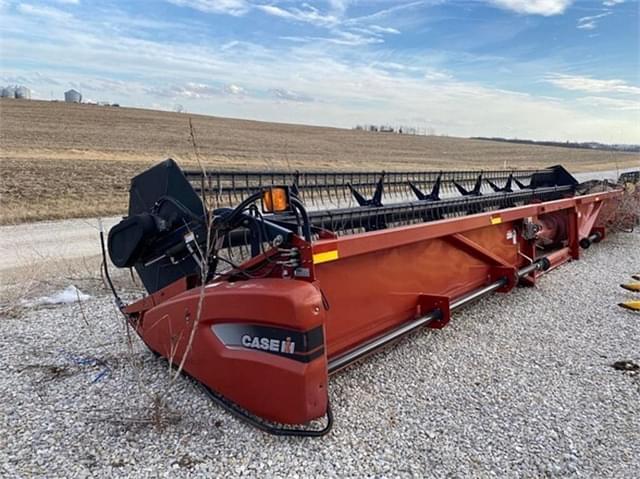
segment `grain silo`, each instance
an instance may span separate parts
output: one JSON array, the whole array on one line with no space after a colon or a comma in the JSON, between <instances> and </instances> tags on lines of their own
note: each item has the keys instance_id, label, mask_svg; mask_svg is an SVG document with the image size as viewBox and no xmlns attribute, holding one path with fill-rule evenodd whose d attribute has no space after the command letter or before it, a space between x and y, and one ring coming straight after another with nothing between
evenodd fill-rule
<instances>
[{"instance_id":1,"label":"grain silo","mask_svg":"<svg viewBox=\"0 0 640 479\"><path fill-rule=\"evenodd\" d=\"M29 88L22 86L17 86L15 89L15 98L18 99L30 99L31 97L31 92Z\"/></svg>"},{"instance_id":2,"label":"grain silo","mask_svg":"<svg viewBox=\"0 0 640 479\"><path fill-rule=\"evenodd\" d=\"M3 87L0 92L0 96L4 98L14 98L15 96L15 92L16 88L13 86L6 86L8 87Z\"/></svg>"},{"instance_id":3,"label":"grain silo","mask_svg":"<svg viewBox=\"0 0 640 479\"><path fill-rule=\"evenodd\" d=\"M67 91L64 94L65 98L65 102L76 103L81 103L82 101L82 94L76 90L72 89Z\"/></svg>"}]
</instances>

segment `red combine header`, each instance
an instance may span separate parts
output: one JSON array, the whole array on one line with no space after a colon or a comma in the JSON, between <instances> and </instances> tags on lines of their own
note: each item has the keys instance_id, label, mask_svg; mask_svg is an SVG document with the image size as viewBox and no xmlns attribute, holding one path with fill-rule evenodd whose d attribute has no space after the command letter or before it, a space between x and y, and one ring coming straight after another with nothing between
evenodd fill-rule
<instances>
[{"instance_id":1,"label":"red combine header","mask_svg":"<svg viewBox=\"0 0 640 479\"><path fill-rule=\"evenodd\" d=\"M110 258L117 267L135 268L149 295L121 309L150 350L184 367L184 371L201 383L213 399L238 416L271 433L315 436L327 433L332 423L327 383L330 375L421 327L444 328L455 310L492 292L506 293L519 284L533 286L542 274L580 255L580 250L605 238L605 227L597 220L603 208L614 208L622 192L618 189L583 195L579 184L562 166L536 171L519 171L383 173L233 173L182 171L173 160L164 161L131 180L129 215L110 231L108 243ZM321 429L296 427L327 415L327 424Z\"/></svg>"}]
</instances>

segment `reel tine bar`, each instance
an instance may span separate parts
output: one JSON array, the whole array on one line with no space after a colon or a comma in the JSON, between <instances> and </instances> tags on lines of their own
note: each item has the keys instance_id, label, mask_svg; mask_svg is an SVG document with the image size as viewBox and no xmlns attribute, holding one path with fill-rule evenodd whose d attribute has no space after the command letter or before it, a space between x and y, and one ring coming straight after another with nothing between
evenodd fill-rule
<instances>
[{"instance_id":1,"label":"reel tine bar","mask_svg":"<svg viewBox=\"0 0 640 479\"><path fill-rule=\"evenodd\" d=\"M423 192L433 191L439 178L439 185L436 189L444 197L458 196L463 191L473 192L474 196L494 192L495 186L506 191L510 189L513 181L520 190L529 188L532 175L548 170L434 171L408 172L317 172L215 171L205 171L205 182L202 171L185 169L184 174L198 194L203 193L215 200L215 207L232 207L247 197L260 191L265 187L285 185L306 204L318 208L343 207L355 204L352 191L356 190L361 196L371 198L375 195L378 203L390 203L413 200L416 194L414 187ZM384 199L375 193L380 190L379 180L384 175Z\"/></svg>"}]
</instances>

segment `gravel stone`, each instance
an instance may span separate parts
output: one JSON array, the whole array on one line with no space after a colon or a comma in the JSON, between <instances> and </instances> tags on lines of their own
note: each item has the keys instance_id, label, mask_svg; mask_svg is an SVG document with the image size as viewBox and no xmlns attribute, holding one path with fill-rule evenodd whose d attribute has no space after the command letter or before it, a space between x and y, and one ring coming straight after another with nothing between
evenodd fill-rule
<instances>
[{"instance_id":1,"label":"gravel stone","mask_svg":"<svg viewBox=\"0 0 640 479\"><path fill-rule=\"evenodd\" d=\"M611 366L617 361L640 362L640 317L616 304L633 295L618 287L640 268L640 233L614 235L583 253L583 260L566 264L542 278L536 288L520 288L507 295L495 294L457 313L444 330L423 330L330 379L330 397L336 418L335 429L324 439L276 438L251 428L214 405L189 379L170 380L166 363L154 358L135 337L129 348L123 324L106 292L80 304L30 308L17 317L2 318L0 358L0 476L5 477L276 477L598 477L635 478L640 477L640 374L636 371L620 371Z\"/></svg>"}]
</instances>

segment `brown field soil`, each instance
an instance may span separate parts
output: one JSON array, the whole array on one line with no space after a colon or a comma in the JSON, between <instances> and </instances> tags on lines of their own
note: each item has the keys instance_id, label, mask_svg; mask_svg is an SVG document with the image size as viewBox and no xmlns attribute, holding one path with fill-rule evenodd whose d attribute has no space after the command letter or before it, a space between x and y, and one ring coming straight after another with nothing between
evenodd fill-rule
<instances>
[{"instance_id":1,"label":"brown field soil","mask_svg":"<svg viewBox=\"0 0 640 479\"><path fill-rule=\"evenodd\" d=\"M128 185L131 177L157 161L173 156L182 165L195 166L196 156L190 139L189 118L193 121L200 160L208 167L223 169L324 170L417 170L511 168L538 168L560 163L576 172L634 167L638 165L639 155L621 153L522 145L436 136L415 136L366 132L332 128L260 122L138 109L80 105L52 102L0 99L0 224L39 220L119 214L126 210Z\"/></svg>"}]
</instances>

